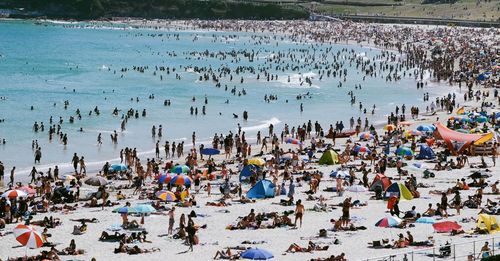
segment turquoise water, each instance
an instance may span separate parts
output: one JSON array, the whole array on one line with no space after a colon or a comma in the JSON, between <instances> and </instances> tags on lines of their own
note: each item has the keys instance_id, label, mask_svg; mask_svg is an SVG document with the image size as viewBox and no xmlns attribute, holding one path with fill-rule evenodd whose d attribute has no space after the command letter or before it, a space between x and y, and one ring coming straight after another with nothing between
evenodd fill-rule
<instances>
[{"instance_id":1,"label":"turquoise water","mask_svg":"<svg viewBox=\"0 0 500 261\"><path fill-rule=\"evenodd\" d=\"M343 60L348 76L342 87L338 89L339 78L319 77L318 69L306 63L299 49L310 50L317 48L316 62L322 62L319 49L333 48L327 53L332 55L344 48L353 49L357 55L372 58L380 54L381 50L344 45L316 45L312 43L296 43L286 38L257 39L246 33L196 31L157 31L142 29L91 28L68 28L55 24L36 25L28 21L2 21L0 25L0 94L8 99L0 101L0 119L6 118L0 125L0 138L7 139L7 144L0 146L0 160L5 163L8 170L14 164L20 169L31 168L33 161L32 140L37 139L43 153L41 167L70 163L72 154L76 152L97 165L102 161L117 158L119 150L125 146L134 147L145 153L150 153L156 141L151 138L151 126L163 125L162 145L165 140L184 140L191 145L191 132L196 131L198 140L209 141L214 133L236 132L238 122L250 137L273 122L280 131L284 123L295 125L303 123L310 119L322 123L325 128L341 119L346 125L350 117L368 117L370 121L384 122L387 113L394 109L395 105L405 103L407 107L422 103L423 92L430 92L431 97L438 92L432 89L417 90L414 78L408 76L397 82L388 82L382 77L363 79L354 62L349 68L349 61ZM258 81L255 74L246 73L234 74L237 66L269 67L265 60L278 52L295 54L303 67L298 70L276 71L276 63L268 71L279 76L278 81L266 81L262 72ZM233 69L233 82L227 76L221 80L222 88L216 88L213 81L199 81L199 74L184 69L191 66L209 67L217 71L222 65ZM48 136L49 119L51 115L56 123L61 115L64 120L62 131L68 134L69 144L65 147L55 138L50 144ZM120 132L121 117L113 116L111 112L116 107L123 111L133 108L140 111L147 109L147 117L129 120L126 131ZM237 64L232 57L201 57L190 52L256 51L256 59L250 61L239 54ZM354 91L357 101L369 107L376 103L377 109L375 115L361 113L357 105L351 106L347 91ZM122 74L119 69L126 67L130 69L133 65L150 67L143 74L132 70ZM299 72L313 78L312 86L299 84ZM229 90L235 86L239 92L244 88L248 95L236 96L223 89L227 83ZM33 133L32 128L34 121L44 122L45 132ZM120 131L118 145L112 145L109 135L114 130ZM77 108L81 110L82 120L75 119L75 124L68 123L69 116L74 116ZM267 103L263 100L264 94L277 94L278 101ZM170 74L159 71L153 76L155 66L171 67ZM208 96L207 115L201 115L204 95ZM199 107L199 116L190 116L189 106ZM309 92L312 98L298 101L294 97ZM87 115L95 106L99 107L101 116ZM97 136L100 131L103 135L104 145L97 146ZM249 120L244 122L241 115L244 110L248 110ZM172 105L167 107L162 104L165 99L170 99ZM362 84L362 90L355 90L354 84ZM65 111L63 104L67 100L71 103ZM284 57L282 63L290 63L290 58ZM148 99L149 94L155 94L155 100ZM304 111L300 113L300 103L304 103ZM234 120L232 112L241 116ZM139 96L139 102L129 100ZM176 56L169 56L168 52L175 52ZM176 72L182 78L176 81ZM197 98L196 102L190 101L193 96ZM239 84L242 76L245 83Z\"/></svg>"}]
</instances>

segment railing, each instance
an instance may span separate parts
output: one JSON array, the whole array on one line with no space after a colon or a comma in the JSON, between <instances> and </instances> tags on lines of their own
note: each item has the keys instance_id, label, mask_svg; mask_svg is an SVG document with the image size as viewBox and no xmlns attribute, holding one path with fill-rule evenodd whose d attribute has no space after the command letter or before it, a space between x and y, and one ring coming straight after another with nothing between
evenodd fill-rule
<instances>
[{"instance_id":1,"label":"railing","mask_svg":"<svg viewBox=\"0 0 500 261\"><path fill-rule=\"evenodd\" d=\"M498 255L500 254L500 236L481 239L478 239L456 243L452 243L446 246L448 251L443 251L445 246L446 245L424 248L420 248L410 251L397 253L373 258L361 259L364 261L406 261L435 260L465 260L470 261L481 260L481 249L487 241L489 247L491 256Z\"/></svg>"}]
</instances>

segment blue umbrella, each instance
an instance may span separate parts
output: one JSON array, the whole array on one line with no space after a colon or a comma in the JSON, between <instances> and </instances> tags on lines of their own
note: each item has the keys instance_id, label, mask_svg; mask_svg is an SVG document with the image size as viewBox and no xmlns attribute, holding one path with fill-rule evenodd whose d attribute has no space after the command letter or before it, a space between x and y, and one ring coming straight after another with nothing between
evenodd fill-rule
<instances>
[{"instance_id":1,"label":"blue umbrella","mask_svg":"<svg viewBox=\"0 0 500 261\"><path fill-rule=\"evenodd\" d=\"M242 257L246 259L259 260L264 260L271 259L274 257L273 254L266 250L262 249L254 248L256 249L251 248L242 253L241 256Z\"/></svg>"},{"instance_id":2,"label":"blue umbrella","mask_svg":"<svg viewBox=\"0 0 500 261\"><path fill-rule=\"evenodd\" d=\"M348 171L346 170L335 170L337 171L333 171L330 175L330 177L335 178L349 179L351 177Z\"/></svg>"},{"instance_id":3,"label":"blue umbrella","mask_svg":"<svg viewBox=\"0 0 500 261\"><path fill-rule=\"evenodd\" d=\"M217 155L220 154L220 150L212 148L205 148L201 150L201 154L205 155L209 155L209 156L213 155Z\"/></svg>"},{"instance_id":4,"label":"blue umbrella","mask_svg":"<svg viewBox=\"0 0 500 261\"><path fill-rule=\"evenodd\" d=\"M148 214L156 211L156 209L150 205L148 204L138 204L134 206L134 208L138 214Z\"/></svg>"},{"instance_id":5,"label":"blue umbrella","mask_svg":"<svg viewBox=\"0 0 500 261\"><path fill-rule=\"evenodd\" d=\"M110 169L116 172L123 171L129 170L128 169L128 167L124 164L114 164L110 166Z\"/></svg>"},{"instance_id":6,"label":"blue umbrella","mask_svg":"<svg viewBox=\"0 0 500 261\"><path fill-rule=\"evenodd\" d=\"M427 132L433 132L435 130L435 126L431 125L419 125L417 128L418 131Z\"/></svg>"},{"instance_id":7,"label":"blue umbrella","mask_svg":"<svg viewBox=\"0 0 500 261\"><path fill-rule=\"evenodd\" d=\"M112 212L116 213L125 214L137 213L137 210L136 209L132 207L124 206L125 207L120 207L113 210Z\"/></svg>"},{"instance_id":8,"label":"blue umbrella","mask_svg":"<svg viewBox=\"0 0 500 261\"><path fill-rule=\"evenodd\" d=\"M433 224L437 222L436 221L434 218L428 217L420 217L420 218L416 220L416 223Z\"/></svg>"}]
</instances>

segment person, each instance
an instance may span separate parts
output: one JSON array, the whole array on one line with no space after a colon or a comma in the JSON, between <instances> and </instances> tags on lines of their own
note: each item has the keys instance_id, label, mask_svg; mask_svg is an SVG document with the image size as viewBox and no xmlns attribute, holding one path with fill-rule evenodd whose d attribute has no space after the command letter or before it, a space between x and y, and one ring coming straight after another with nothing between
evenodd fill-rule
<instances>
[{"instance_id":1,"label":"person","mask_svg":"<svg viewBox=\"0 0 500 261\"><path fill-rule=\"evenodd\" d=\"M391 210L390 209L390 213L393 217L394 215L397 216L399 219L400 212L399 207L398 203L399 205L399 199L396 199L396 200Z\"/></svg>"},{"instance_id":2,"label":"person","mask_svg":"<svg viewBox=\"0 0 500 261\"><path fill-rule=\"evenodd\" d=\"M447 208L448 204L448 200L447 196L445 192L443 192L442 195L441 200L441 204L440 204L442 212L443 212L444 216L444 217L448 217Z\"/></svg>"},{"instance_id":3,"label":"person","mask_svg":"<svg viewBox=\"0 0 500 261\"><path fill-rule=\"evenodd\" d=\"M410 243L410 245L413 244L414 240L413 236L410 231L407 231L407 238L405 238L409 245Z\"/></svg>"},{"instance_id":4,"label":"person","mask_svg":"<svg viewBox=\"0 0 500 261\"><path fill-rule=\"evenodd\" d=\"M302 223L303 217L305 210L304 205L301 204L301 200L299 199L296 203L295 215L295 219L294 226L298 225L297 224L297 220L301 219L300 220L300 227L302 227Z\"/></svg>"},{"instance_id":5,"label":"person","mask_svg":"<svg viewBox=\"0 0 500 261\"><path fill-rule=\"evenodd\" d=\"M188 236L187 241L188 239L189 249L192 253L193 249L193 245L195 244L196 228L194 226L194 221L193 223L190 217L186 231Z\"/></svg>"},{"instance_id":6,"label":"person","mask_svg":"<svg viewBox=\"0 0 500 261\"><path fill-rule=\"evenodd\" d=\"M173 228L175 221L175 215L174 217L175 211L175 207L171 207L173 208L168 212L169 220L168 234L171 235L173 234Z\"/></svg>"},{"instance_id":7,"label":"person","mask_svg":"<svg viewBox=\"0 0 500 261\"><path fill-rule=\"evenodd\" d=\"M480 253L478 257L478 259L486 258L490 256L491 256L489 245L489 242L485 242L485 243L481 249Z\"/></svg>"},{"instance_id":8,"label":"person","mask_svg":"<svg viewBox=\"0 0 500 261\"><path fill-rule=\"evenodd\" d=\"M8 186L13 186L14 184L14 176L16 167L15 166L11 169L10 176L10 182L9 180Z\"/></svg>"},{"instance_id":9,"label":"person","mask_svg":"<svg viewBox=\"0 0 500 261\"><path fill-rule=\"evenodd\" d=\"M223 259L227 259L232 260L239 259L240 254L238 253L237 253L233 255L231 252L230 248L228 247L226 251L217 251L213 259L219 259L217 258Z\"/></svg>"},{"instance_id":10,"label":"person","mask_svg":"<svg viewBox=\"0 0 500 261\"><path fill-rule=\"evenodd\" d=\"M347 226L350 220L350 215L351 199L350 197L349 197L345 199L342 205L342 225Z\"/></svg>"},{"instance_id":11,"label":"person","mask_svg":"<svg viewBox=\"0 0 500 261\"><path fill-rule=\"evenodd\" d=\"M460 215L461 204L461 200L460 191L458 190L455 191L455 196L452 200L454 206L457 212L457 215Z\"/></svg>"}]
</instances>

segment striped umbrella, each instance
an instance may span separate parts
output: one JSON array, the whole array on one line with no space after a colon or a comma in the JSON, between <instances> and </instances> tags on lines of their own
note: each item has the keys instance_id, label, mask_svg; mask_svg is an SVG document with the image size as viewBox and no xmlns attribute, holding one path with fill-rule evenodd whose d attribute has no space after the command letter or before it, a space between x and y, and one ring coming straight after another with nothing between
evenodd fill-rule
<instances>
[{"instance_id":1,"label":"striped umbrella","mask_svg":"<svg viewBox=\"0 0 500 261\"><path fill-rule=\"evenodd\" d=\"M157 198L167 202L172 202L177 200L177 199L174 193L170 191L163 190L158 192L157 191L156 196Z\"/></svg>"},{"instance_id":2,"label":"striped umbrella","mask_svg":"<svg viewBox=\"0 0 500 261\"><path fill-rule=\"evenodd\" d=\"M19 224L14 228L13 232L15 236L17 241L28 248L32 248L32 249L41 247L43 245L43 241L41 236L32 226L28 226L23 224Z\"/></svg>"},{"instance_id":3,"label":"striped umbrella","mask_svg":"<svg viewBox=\"0 0 500 261\"><path fill-rule=\"evenodd\" d=\"M160 183L165 184L170 182L172 178L172 176L168 174L163 174L158 177L158 183Z\"/></svg>"},{"instance_id":4,"label":"striped umbrella","mask_svg":"<svg viewBox=\"0 0 500 261\"><path fill-rule=\"evenodd\" d=\"M369 140L374 138L375 137L371 134L367 132L363 133L362 132L359 136L359 139L362 140Z\"/></svg>"},{"instance_id":5,"label":"striped umbrella","mask_svg":"<svg viewBox=\"0 0 500 261\"><path fill-rule=\"evenodd\" d=\"M401 223L402 221L402 220L396 217L390 216L391 217L387 217L383 218L376 223L375 226L380 227L395 227Z\"/></svg>"},{"instance_id":6,"label":"striped umbrella","mask_svg":"<svg viewBox=\"0 0 500 261\"><path fill-rule=\"evenodd\" d=\"M300 140L291 138L287 138L286 141L286 143L290 144L301 145L302 145L302 142Z\"/></svg>"},{"instance_id":7,"label":"striped umbrella","mask_svg":"<svg viewBox=\"0 0 500 261\"><path fill-rule=\"evenodd\" d=\"M358 153L371 153L371 150L365 146L358 146L360 145L356 146L353 148L353 152L354 151Z\"/></svg>"},{"instance_id":8,"label":"striped umbrella","mask_svg":"<svg viewBox=\"0 0 500 261\"><path fill-rule=\"evenodd\" d=\"M112 212L115 213L126 214L130 214L137 213L137 210L136 209L132 207L124 206L125 207L120 207L113 210Z\"/></svg>"},{"instance_id":9,"label":"striped umbrella","mask_svg":"<svg viewBox=\"0 0 500 261\"><path fill-rule=\"evenodd\" d=\"M27 185L24 186L16 188L18 190L20 190L30 195L32 195L36 194L36 190L31 187Z\"/></svg>"},{"instance_id":10,"label":"striped umbrella","mask_svg":"<svg viewBox=\"0 0 500 261\"><path fill-rule=\"evenodd\" d=\"M175 186L179 185L183 185L187 186L191 185L192 181L193 180L189 177L185 175L176 175L175 178L174 176L170 182L171 185Z\"/></svg>"},{"instance_id":11,"label":"striped umbrella","mask_svg":"<svg viewBox=\"0 0 500 261\"><path fill-rule=\"evenodd\" d=\"M21 197L27 197L27 193L23 191L18 189L13 189L15 190L9 190L2 194L2 195L3 198L7 198L11 199Z\"/></svg>"},{"instance_id":12,"label":"striped umbrella","mask_svg":"<svg viewBox=\"0 0 500 261\"><path fill-rule=\"evenodd\" d=\"M190 168L186 165L178 165L171 168L170 172L173 173L179 174L182 173L186 173L190 171Z\"/></svg>"}]
</instances>

